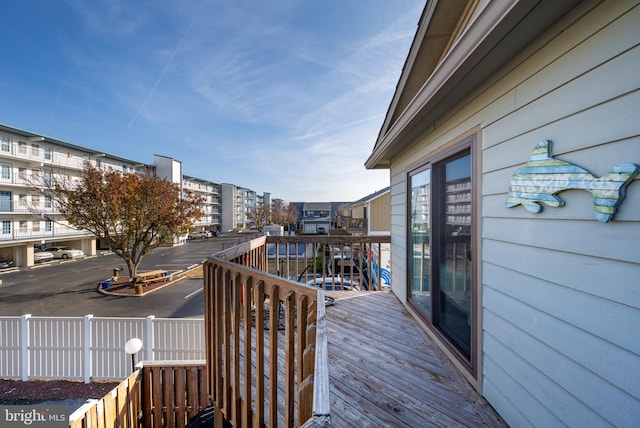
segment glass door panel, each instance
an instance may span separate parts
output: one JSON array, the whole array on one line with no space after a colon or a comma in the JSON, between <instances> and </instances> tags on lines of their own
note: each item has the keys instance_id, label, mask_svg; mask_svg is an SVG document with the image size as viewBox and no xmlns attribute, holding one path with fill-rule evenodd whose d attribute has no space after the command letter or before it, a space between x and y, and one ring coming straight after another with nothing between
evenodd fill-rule
<instances>
[{"instance_id":1,"label":"glass door panel","mask_svg":"<svg viewBox=\"0 0 640 428\"><path fill-rule=\"evenodd\" d=\"M438 229L438 295L436 325L466 357L470 358L472 325L471 236L471 220L472 216L471 205L472 190L471 181L471 154L447 161L437 166L438 180L438 213L437 217Z\"/></svg>"},{"instance_id":2,"label":"glass door panel","mask_svg":"<svg viewBox=\"0 0 640 428\"><path fill-rule=\"evenodd\" d=\"M431 313L431 292L430 223L430 202L431 198L430 191L430 169L426 169L412 176L410 180L411 191L410 200L411 213L409 221L409 274L410 278L409 293L409 299L423 311L428 317Z\"/></svg>"}]
</instances>

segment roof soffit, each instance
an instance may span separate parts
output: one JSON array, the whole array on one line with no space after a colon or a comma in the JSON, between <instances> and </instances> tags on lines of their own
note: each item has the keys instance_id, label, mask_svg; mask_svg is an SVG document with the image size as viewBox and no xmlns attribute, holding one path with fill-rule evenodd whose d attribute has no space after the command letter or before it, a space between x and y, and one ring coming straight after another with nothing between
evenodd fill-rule
<instances>
[{"instance_id":1,"label":"roof soffit","mask_svg":"<svg viewBox=\"0 0 640 428\"><path fill-rule=\"evenodd\" d=\"M545 29L574 6L577 0L565 1L558 3L553 0L542 0L538 2L498 0L489 2L469 2L452 29L446 49L440 56L435 68L422 68L428 61L421 62L416 56L427 54L435 54L435 50L421 46L434 43L435 39L427 36L432 33L428 28L438 28L434 21L443 16L425 11L423 16L400 81L372 153L365 163L366 168L388 168L391 157L402 149L407 142L427 130L436 117L457 101L458 97L468 92L493 70L505 62L535 36ZM411 75L423 75L424 84L413 94L414 85L407 85ZM518 26L526 31L511 31ZM402 110L400 100L408 103ZM531 13L535 7L538 13Z\"/></svg>"},{"instance_id":2,"label":"roof soffit","mask_svg":"<svg viewBox=\"0 0 640 428\"><path fill-rule=\"evenodd\" d=\"M466 10L470 9L470 4L477 4L477 0L470 1L464 0L452 0L444 1L431 1L427 4L423 19L429 18L430 26L424 26L424 30L419 36L420 43L413 55L409 57L411 61L406 64L406 74L401 81L394 100L393 108L384 124L388 125L394 123L433 72L452 44L451 40L459 23L459 18Z\"/></svg>"}]
</instances>

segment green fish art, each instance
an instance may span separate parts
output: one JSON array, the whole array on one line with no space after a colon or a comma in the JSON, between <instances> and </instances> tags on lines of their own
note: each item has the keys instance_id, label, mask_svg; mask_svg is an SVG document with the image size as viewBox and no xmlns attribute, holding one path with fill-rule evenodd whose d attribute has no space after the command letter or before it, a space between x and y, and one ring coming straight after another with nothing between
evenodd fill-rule
<instances>
[{"instance_id":1,"label":"green fish art","mask_svg":"<svg viewBox=\"0 0 640 428\"><path fill-rule=\"evenodd\" d=\"M584 169L571 163L553 158L551 154L551 141L545 140L536 144L526 165L518 169L514 174L510 182L509 191L505 205L509 208L522 204L529 212L536 213L542 212L543 204L554 207L562 207L566 202L556 195L564 190L575 189L585 190L593 194L596 220L607 223L612 219L625 196L627 187L640 172L640 167L634 164L623 164L613 167L601 178L596 177Z\"/></svg>"}]
</instances>

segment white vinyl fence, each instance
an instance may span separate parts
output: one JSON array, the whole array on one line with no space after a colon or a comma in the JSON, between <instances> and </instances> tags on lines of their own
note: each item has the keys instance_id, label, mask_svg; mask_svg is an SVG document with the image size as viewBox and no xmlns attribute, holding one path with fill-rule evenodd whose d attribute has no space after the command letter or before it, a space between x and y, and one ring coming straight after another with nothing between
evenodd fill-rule
<instances>
[{"instance_id":1,"label":"white vinyl fence","mask_svg":"<svg viewBox=\"0 0 640 428\"><path fill-rule=\"evenodd\" d=\"M19 317L0 317L0 378L41 379L77 379L86 382L92 380L118 380L126 378L132 371L131 356L125 353L124 347L127 341L133 338L142 339L143 347L135 357L137 362L143 360L200 360L205 358L205 344L204 319L189 319L157 318L151 316L144 318L115 318L86 316L82 317L38 317L27 314Z\"/></svg>"}]
</instances>

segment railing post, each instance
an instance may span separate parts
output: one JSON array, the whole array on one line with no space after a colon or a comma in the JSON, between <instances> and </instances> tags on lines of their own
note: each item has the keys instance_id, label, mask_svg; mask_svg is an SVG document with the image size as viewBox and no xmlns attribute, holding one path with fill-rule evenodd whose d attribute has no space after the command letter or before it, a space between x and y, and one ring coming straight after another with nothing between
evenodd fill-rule
<instances>
[{"instance_id":1,"label":"railing post","mask_svg":"<svg viewBox=\"0 0 640 428\"><path fill-rule=\"evenodd\" d=\"M155 317L154 315L150 315L146 317L145 340L145 358L148 362L154 360L154 327L153 325Z\"/></svg>"},{"instance_id":2,"label":"railing post","mask_svg":"<svg viewBox=\"0 0 640 428\"><path fill-rule=\"evenodd\" d=\"M21 375L22 381L28 381L29 375L30 364L29 351L29 336L28 321L32 314L25 314L21 316L21 321L20 325L21 333L20 343L21 349Z\"/></svg>"},{"instance_id":3,"label":"railing post","mask_svg":"<svg viewBox=\"0 0 640 428\"><path fill-rule=\"evenodd\" d=\"M91 328L91 321L94 315L90 314L84 317L83 328L83 347L82 351L83 357L83 361L84 383L90 383L92 373L91 352L92 339Z\"/></svg>"}]
</instances>

